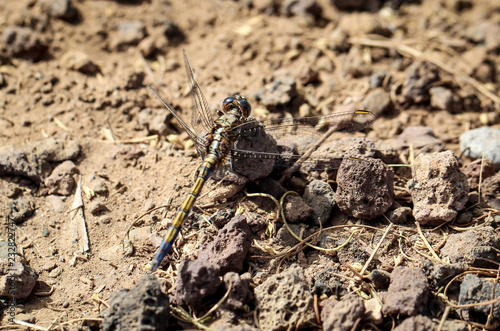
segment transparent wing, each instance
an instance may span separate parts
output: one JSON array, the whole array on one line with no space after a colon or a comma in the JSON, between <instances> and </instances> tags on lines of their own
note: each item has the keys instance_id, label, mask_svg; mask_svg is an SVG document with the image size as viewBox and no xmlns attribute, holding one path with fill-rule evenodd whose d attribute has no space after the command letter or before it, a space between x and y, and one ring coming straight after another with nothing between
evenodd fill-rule
<instances>
[{"instance_id":1,"label":"transparent wing","mask_svg":"<svg viewBox=\"0 0 500 331\"><path fill-rule=\"evenodd\" d=\"M205 139L197 135L177 114L157 93L151 86L148 86L148 87L156 97L172 115L176 118L179 123L189 136L195 145L197 149L199 154L203 157L204 157L204 150L203 146L205 146Z\"/></svg>"},{"instance_id":2,"label":"transparent wing","mask_svg":"<svg viewBox=\"0 0 500 331\"><path fill-rule=\"evenodd\" d=\"M328 131L344 131L351 132L361 130L371 125L375 119L375 115L369 111L359 110L354 111L341 112L328 115L307 117L270 119L261 122L266 132L276 137L288 135L305 135L313 133L316 136L321 135ZM256 125L260 121L249 121L234 128L242 135L251 135L255 131Z\"/></svg>"},{"instance_id":3,"label":"transparent wing","mask_svg":"<svg viewBox=\"0 0 500 331\"><path fill-rule=\"evenodd\" d=\"M207 101L200 87L198 82L195 77L193 70L185 51L184 52L184 58L186 70L191 90L192 101L193 105L192 114L191 124L194 131L197 135L202 136L207 132L211 130L214 122L213 117L211 112Z\"/></svg>"}]
</instances>

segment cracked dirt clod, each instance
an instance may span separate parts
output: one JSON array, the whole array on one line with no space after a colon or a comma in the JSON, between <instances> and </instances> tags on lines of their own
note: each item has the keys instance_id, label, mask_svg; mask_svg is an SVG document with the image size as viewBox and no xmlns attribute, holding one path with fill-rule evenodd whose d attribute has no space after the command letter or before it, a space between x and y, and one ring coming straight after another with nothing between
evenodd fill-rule
<instances>
[{"instance_id":1,"label":"cracked dirt clod","mask_svg":"<svg viewBox=\"0 0 500 331\"><path fill-rule=\"evenodd\" d=\"M313 303L313 298L306 283L303 270L298 265L294 265L282 273L271 276L262 284L255 288L255 297L259 304L259 324L262 330L289 330L289 331L306 327L314 320Z\"/></svg>"},{"instance_id":2,"label":"cracked dirt clod","mask_svg":"<svg viewBox=\"0 0 500 331\"><path fill-rule=\"evenodd\" d=\"M428 154L421 154L415 159L414 168L414 176L407 184L412 196L414 204L413 213L415 220L422 224L431 223L448 222L454 219L459 211L463 209L468 199L469 188L466 176L460 170L457 159L450 150L445 152Z\"/></svg>"}]
</instances>

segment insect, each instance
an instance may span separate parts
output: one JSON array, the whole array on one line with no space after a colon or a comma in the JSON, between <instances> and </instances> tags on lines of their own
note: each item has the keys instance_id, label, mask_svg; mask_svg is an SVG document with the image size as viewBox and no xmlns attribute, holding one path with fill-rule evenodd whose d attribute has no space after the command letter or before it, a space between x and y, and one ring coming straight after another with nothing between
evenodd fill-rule
<instances>
[{"instance_id":1,"label":"insect","mask_svg":"<svg viewBox=\"0 0 500 331\"><path fill-rule=\"evenodd\" d=\"M150 266L150 271L155 271L170 250L183 224L192 208L204 185L213 172L229 159L233 169L235 160L261 159L274 160L280 164L289 166L293 164L302 162L303 156L295 154L282 155L278 153L260 152L256 150L235 148L235 143L241 136L251 140L251 135L263 129L267 133L274 133L281 135L303 131L357 131L369 126L376 116L367 111L359 110L352 112L334 113L329 115L308 117L275 119L264 121L263 124L255 120L249 119L251 107L246 97L236 94L223 100L221 108L217 113L219 117L214 120L206 99L196 79L191 64L184 52L184 60L192 94L193 108L191 127L186 124L166 102L165 103L152 88L148 86L153 93L177 120L192 140L203 161L199 168L196 180L169 227Z\"/></svg>"}]
</instances>

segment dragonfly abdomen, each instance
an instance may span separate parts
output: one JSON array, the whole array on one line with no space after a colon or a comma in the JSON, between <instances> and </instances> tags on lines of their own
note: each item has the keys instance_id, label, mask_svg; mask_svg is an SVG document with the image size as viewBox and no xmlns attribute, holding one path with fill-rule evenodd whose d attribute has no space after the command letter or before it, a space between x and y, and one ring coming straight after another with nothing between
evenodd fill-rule
<instances>
[{"instance_id":1,"label":"dragonfly abdomen","mask_svg":"<svg viewBox=\"0 0 500 331\"><path fill-rule=\"evenodd\" d=\"M213 172L215 164L214 159L208 155L200 168L197 179L178 211L175 217L162 240L162 241L155 257L152 262L150 270L154 272L158 267L163 259L170 251L176 238L177 237L184 222L187 218L205 183Z\"/></svg>"}]
</instances>

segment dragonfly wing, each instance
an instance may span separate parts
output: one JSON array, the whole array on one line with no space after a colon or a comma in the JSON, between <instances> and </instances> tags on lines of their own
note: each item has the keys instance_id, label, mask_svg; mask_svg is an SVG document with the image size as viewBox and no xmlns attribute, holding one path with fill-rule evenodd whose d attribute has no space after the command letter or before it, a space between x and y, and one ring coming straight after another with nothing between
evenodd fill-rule
<instances>
[{"instance_id":1,"label":"dragonfly wing","mask_svg":"<svg viewBox=\"0 0 500 331\"><path fill-rule=\"evenodd\" d=\"M184 51L184 58L186 70L190 85L193 108L192 111L192 117L191 124L193 128L195 133L201 136L202 135L210 131L212 127L214 122L212 114L210 108L198 82L194 76L194 72L187 56Z\"/></svg>"},{"instance_id":2,"label":"dragonfly wing","mask_svg":"<svg viewBox=\"0 0 500 331\"><path fill-rule=\"evenodd\" d=\"M201 156L200 150L204 151L203 150L203 146L205 146L205 139L201 137L194 133L191 129L177 114L158 94L152 87L148 85L148 87L156 97L164 106L176 119L189 136L193 142L196 146L197 149Z\"/></svg>"}]
</instances>

